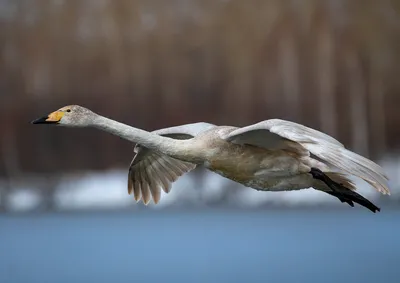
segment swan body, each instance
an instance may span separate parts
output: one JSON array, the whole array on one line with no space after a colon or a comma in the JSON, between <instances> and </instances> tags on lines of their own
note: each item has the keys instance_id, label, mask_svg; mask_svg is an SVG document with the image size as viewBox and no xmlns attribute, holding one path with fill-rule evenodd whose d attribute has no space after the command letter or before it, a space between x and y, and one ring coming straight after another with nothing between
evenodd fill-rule
<instances>
[{"instance_id":1,"label":"swan body","mask_svg":"<svg viewBox=\"0 0 400 283\"><path fill-rule=\"evenodd\" d=\"M147 205L152 198L155 204L159 202L161 195L161 189L167 193L170 191L172 183L179 177L200 165L222 176L254 189L264 191L283 191L313 188L327 193L352 206L356 202L375 212L381 210L356 192L356 188L349 177L353 176L361 178L382 194L390 194L387 177L381 167L372 161L346 149L343 144L332 137L321 132L293 122L277 119L266 120L246 127L218 126L203 122L171 127L150 132L135 128L99 115L86 108L71 104L32 122L34 124L53 124L72 127L93 127L110 133L135 143L134 152L136 153L129 167L128 180L128 193L133 194L136 201L142 200Z\"/></svg>"}]
</instances>

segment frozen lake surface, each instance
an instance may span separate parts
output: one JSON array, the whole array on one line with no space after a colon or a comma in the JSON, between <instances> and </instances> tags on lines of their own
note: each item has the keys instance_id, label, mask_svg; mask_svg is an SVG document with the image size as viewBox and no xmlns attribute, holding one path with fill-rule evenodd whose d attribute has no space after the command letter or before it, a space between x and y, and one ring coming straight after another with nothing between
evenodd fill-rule
<instances>
[{"instance_id":1,"label":"frozen lake surface","mask_svg":"<svg viewBox=\"0 0 400 283\"><path fill-rule=\"evenodd\" d=\"M334 210L272 210L250 211L228 210L204 210L198 211L174 210L92 213L70 213L27 215L0 215L0 282L15 283L29 283L130 282L218 283L223 282L357 282L400 282L399 260L400 256L400 210L383 209L381 213L373 214L362 208L349 208Z\"/></svg>"}]
</instances>

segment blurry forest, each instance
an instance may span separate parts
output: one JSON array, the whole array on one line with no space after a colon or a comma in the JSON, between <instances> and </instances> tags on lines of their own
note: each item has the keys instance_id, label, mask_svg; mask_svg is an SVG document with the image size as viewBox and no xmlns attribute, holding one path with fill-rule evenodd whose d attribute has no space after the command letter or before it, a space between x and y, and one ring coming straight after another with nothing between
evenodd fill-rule
<instances>
[{"instance_id":1,"label":"blurry forest","mask_svg":"<svg viewBox=\"0 0 400 283\"><path fill-rule=\"evenodd\" d=\"M399 149L400 133L400 0L394 0L287 0L117 0L0 0L0 179L2 183L0 197L24 179L34 184L36 176L47 176L43 191L50 190L62 174L87 170L106 170L114 168L127 168L133 155L133 145L110 135L93 130L51 128L31 125L30 121L68 104L79 104L119 121L149 130L198 121L241 126L271 118L283 118L302 123L329 133L357 152L375 159L396 155Z\"/></svg>"}]
</instances>

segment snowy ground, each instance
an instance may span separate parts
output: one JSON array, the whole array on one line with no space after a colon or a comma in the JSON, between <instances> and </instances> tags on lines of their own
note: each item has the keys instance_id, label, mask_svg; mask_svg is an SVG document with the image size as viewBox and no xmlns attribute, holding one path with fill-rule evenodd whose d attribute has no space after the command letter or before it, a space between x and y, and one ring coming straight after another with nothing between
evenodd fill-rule
<instances>
[{"instance_id":1,"label":"snowy ground","mask_svg":"<svg viewBox=\"0 0 400 283\"><path fill-rule=\"evenodd\" d=\"M260 192L244 187L213 173L206 171L199 180L199 174L191 172L181 177L173 184L171 192L167 194L163 193L160 203L156 205L150 203L148 208L161 209L166 207L183 205L196 206L208 205L223 197L226 204L241 207L255 207L269 203L283 206L306 205L312 205L325 203L340 204L336 199L328 195L311 189L292 192ZM54 198L54 207L61 210L90 209L138 208L142 205L137 205L132 196L128 196L126 187L127 177L126 169L103 172L92 172L76 175L65 175L56 186ZM9 211L28 211L37 208L41 202L40 189L34 190L29 185L17 185L6 197L6 206ZM400 157L383 159L379 162L384 168L388 174L392 191L391 201L400 199ZM355 180L360 193L372 200L376 200L381 196L375 191L370 186L362 181Z\"/></svg>"}]
</instances>

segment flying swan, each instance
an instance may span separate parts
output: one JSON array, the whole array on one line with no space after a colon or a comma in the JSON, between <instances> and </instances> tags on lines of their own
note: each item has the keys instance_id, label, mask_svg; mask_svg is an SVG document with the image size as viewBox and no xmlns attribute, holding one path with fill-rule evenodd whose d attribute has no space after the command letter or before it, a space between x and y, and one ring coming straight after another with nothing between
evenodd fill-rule
<instances>
[{"instance_id":1,"label":"flying swan","mask_svg":"<svg viewBox=\"0 0 400 283\"><path fill-rule=\"evenodd\" d=\"M97 114L86 108L76 105L70 105L62 108L44 117L32 121L33 124L53 124L70 127L94 127L135 143L135 155L129 167L128 180L128 194L133 193L135 200L148 204L152 198L155 204L159 203L162 188L164 192L168 193L172 184L178 177L200 165L227 178L254 189L262 191L287 191L311 188L330 194L353 207L355 202L375 212L381 209L356 192L356 188L349 178L351 174L366 181L380 193L390 195L387 177L381 167L372 161L346 149L343 144L330 136L313 129L293 122L277 119L266 120L246 127L220 126L202 122L172 127L149 132L126 125Z\"/></svg>"}]
</instances>

